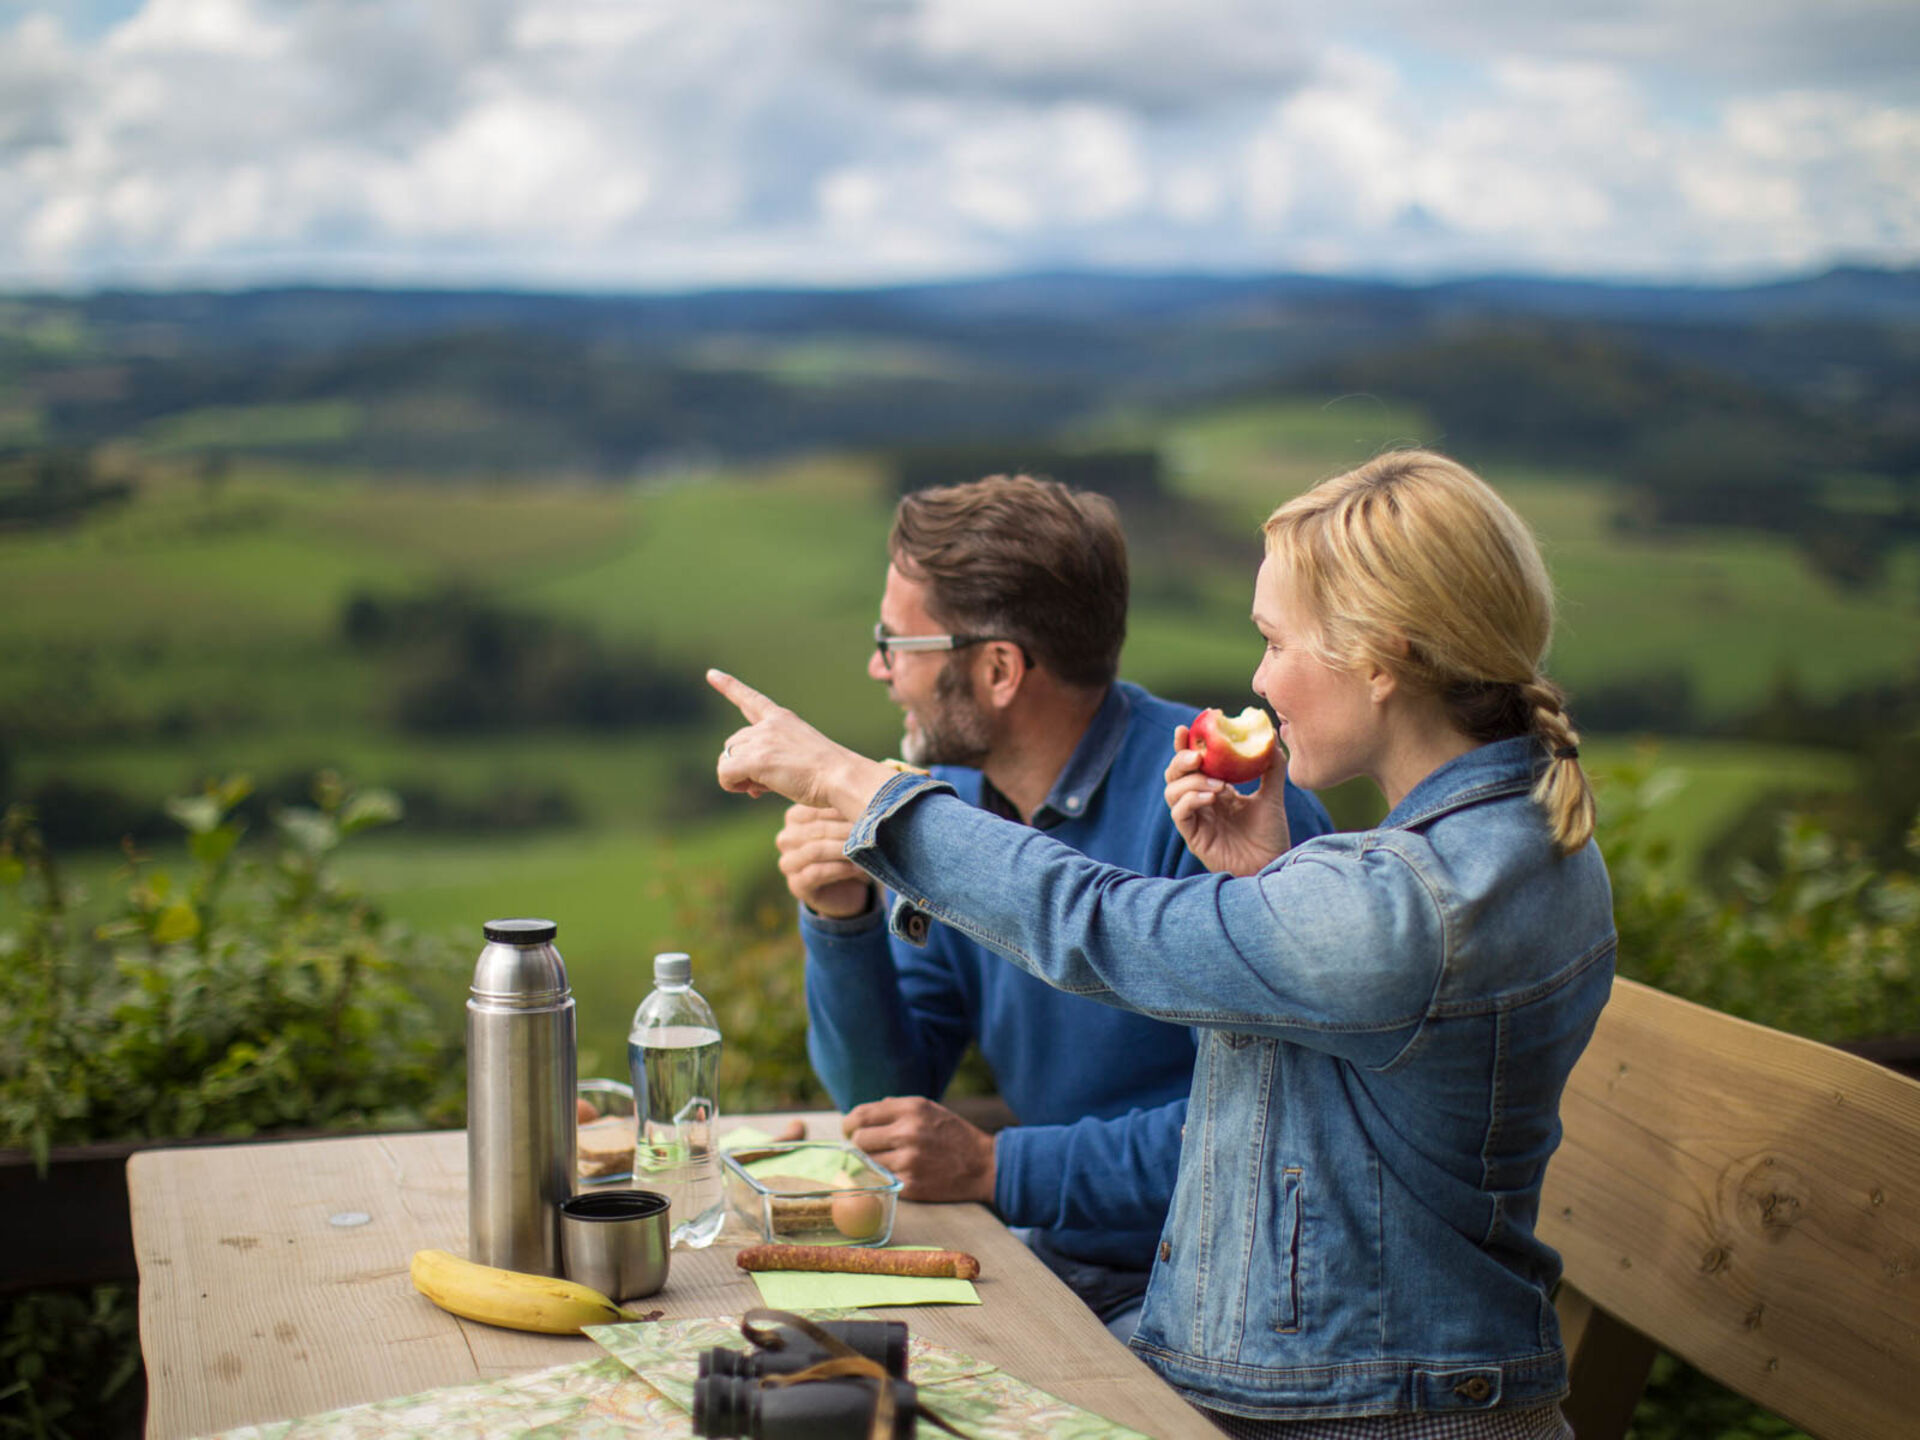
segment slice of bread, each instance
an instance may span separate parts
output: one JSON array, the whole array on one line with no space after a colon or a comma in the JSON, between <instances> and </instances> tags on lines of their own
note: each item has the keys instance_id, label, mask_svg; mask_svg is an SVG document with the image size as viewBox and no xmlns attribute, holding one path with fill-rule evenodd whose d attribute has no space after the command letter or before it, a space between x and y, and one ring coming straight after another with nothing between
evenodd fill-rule
<instances>
[{"instance_id":1,"label":"slice of bread","mask_svg":"<svg viewBox=\"0 0 1920 1440\"><path fill-rule=\"evenodd\" d=\"M577 1135L578 1172L581 1178L592 1178L629 1172L632 1167L635 1145L634 1121L629 1117L609 1116L579 1127Z\"/></svg>"}]
</instances>

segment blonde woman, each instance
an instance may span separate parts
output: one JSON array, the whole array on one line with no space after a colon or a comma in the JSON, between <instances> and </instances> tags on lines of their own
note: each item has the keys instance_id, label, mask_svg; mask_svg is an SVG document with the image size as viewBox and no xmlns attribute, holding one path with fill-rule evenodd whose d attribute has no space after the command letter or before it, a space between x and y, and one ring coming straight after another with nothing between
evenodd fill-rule
<instances>
[{"instance_id":1,"label":"blonde woman","mask_svg":"<svg viewBox=\"0 0 1920 1440\"><path fill-rule=\"evenodd\" d=\"M1196 753L1175 749L1166 795L1180 833L1213 874L1170 882L1120 872L958 802L937 784L850 753L728 675L709 676L748 718L721 753L722 786L832 806L856 820L846 854L896 893L895 933L925 932L921 912L957 927L1054 986L1202 1030L1178 1182L1133 1348L1230 1434L1310 1440L1565 1440L1566 1365L1550 1298L1559 1260L1534 1234L1542 1174L1559 1138L1558 1098L1610 989L1615 941L1607 873L1591 838L1594 806L1560 694L1539 670L1551 634L1551 588L1532 535L1491 489L1454 461L1401 451L1322 484L1273 513L1252 612L1266 648L1252 685L1279 716L1290 778L1311 789L1366 775L1391 807L1378 828L1290 844L1277 782L1246 796L1201 776Z\"/></svg>"}]
</instances>

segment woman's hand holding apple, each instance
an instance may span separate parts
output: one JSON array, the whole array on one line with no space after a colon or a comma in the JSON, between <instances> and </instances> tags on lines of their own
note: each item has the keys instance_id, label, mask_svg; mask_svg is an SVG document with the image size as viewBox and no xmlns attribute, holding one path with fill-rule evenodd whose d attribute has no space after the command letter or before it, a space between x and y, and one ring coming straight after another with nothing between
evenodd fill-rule
<instances>
[{"instance_id":1,"label":"woman's hand holding apple","mask_svg":"<svg viewBox=\"0 0 1920 1440\"><path fill-rule=\"evenodd\" d=\"M1192 747L1189 727L1178 726L1175 733L1175 750L1165 772L1165 797L1173 820L1189 849L1209 870L1243 876L1256 874L1289 848L1290 836L1284 806L1284 766L1269 767L1255 793L1243 794L1225 781L1209 777L1203 771L1203 751Z\"/></svg>"}]
</instances>

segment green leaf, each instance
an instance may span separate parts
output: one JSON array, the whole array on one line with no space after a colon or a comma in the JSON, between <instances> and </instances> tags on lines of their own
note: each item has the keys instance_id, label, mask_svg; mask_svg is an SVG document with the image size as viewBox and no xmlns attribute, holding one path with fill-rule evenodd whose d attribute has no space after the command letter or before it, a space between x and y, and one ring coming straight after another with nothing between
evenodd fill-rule
<instances>
[{"instance_id":1,"label":"green leaf","mask_svg":"<svg viewBox=\"0 0 1920 1440\"><path fill-rule=\"evenodd\" d=\"M236 774L223 780L213 792L222 811L227 813L253 792L254 786L251 776L244 774Z\"/></svg>"},{"instance_id":2,"label":"green leaf","mask_svg":"<svg viewBox=\"0 0 1920 1440\"><path fill-rule=\"evenodd\" d=\"M403 817L404 807L398 795L384 788L373 788L358 792L349 800L340 813L339 821L340 833L347 835L372 826L397 822Z\"/></svg>"},{"instance_id":3,"label":"green leaf","mask_svg":"<svg viewBox=\"0 0 1920 1440\"><path fill-rule=\"evenodd\" d=\"M25 874L25 867L18 858L10 854L0 854L0 885L11 887L20 884Z\"/></svg>"},{"instance_id":4,"label":"green leaf","mask_svg":"<svg viewBox=\"0 0 1920 1440\"><path fill-rule=\"evenodd\" d=\"M336 847L339 841L339 829L333 820L320 811L304 807L290 807L276 813L276 821L282 832L291 843L308 856L319 856Z\"/></svg>"},{"instance_id":5,"label":"green leaf","mask_svg":"<svg viewBox=\"0 0 1920 1440\"><path fill-rule=\"evenodd\" d=\"M213 830L221 822L223 810L216 796L209 794L171 798L164 803L167 813L192 834L201 834Z\"/></svg>"},{"instance_id":6,"label":"green leaf","mask_svg":"<svg viewBox=\"0 0 1920 1440\"><path fill-rule=\"evenodd\" d=\"M166 906L155 920L151 934L154 942L161 945L177 943L192 938L201 931L200 917L192 904L184 900L178 900Z\"/></svg>"},{"instance_id":7,"label":"green leaf","mask_svg":"<svg viewBox=\"0 0 1920 1440\"><path fill-rule=\"evenodd\" d=\"M216 828L192 834L189 841L189 850L194 859L203 866L210 868L216 867L223 862L232 851L241 836L240 828L233 825L223 825Z\"/></svg>"}]
</instances>

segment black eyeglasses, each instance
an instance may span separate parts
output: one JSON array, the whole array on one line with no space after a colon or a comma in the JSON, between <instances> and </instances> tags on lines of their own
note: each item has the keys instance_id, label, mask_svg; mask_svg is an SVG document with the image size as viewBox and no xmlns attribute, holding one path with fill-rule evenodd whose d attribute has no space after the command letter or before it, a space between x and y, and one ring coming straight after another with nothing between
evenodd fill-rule
<instances>
[{"instance_id":1,"label":"black eyeglasses","mask_svg":"<svg viewBox=\"0 0 1920 1440\"><path fill-rule=\"evenodd\" d=\"M901 636L888 634L884 624L876 624L873 633L875 646L883 669L891 670L893 653L952 651L978 644L1009 640L1002 636L954 634L915 636Z\"/></svg>"}]
</instances>

